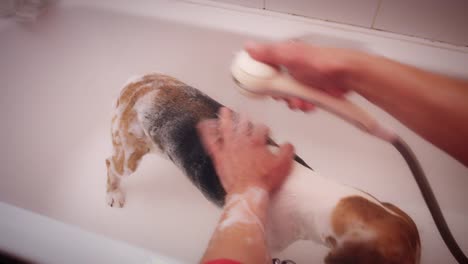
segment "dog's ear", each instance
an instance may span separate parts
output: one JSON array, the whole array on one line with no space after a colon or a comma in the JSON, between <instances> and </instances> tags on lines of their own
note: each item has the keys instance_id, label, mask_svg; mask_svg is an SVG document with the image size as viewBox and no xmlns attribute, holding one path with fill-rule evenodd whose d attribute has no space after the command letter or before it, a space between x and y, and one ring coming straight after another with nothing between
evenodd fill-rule
<instances>
[{"instance_id":1,"label":"dog's ear","mask_svg":"<svg viewBox=\"0 0 468 264\"><path fill-rule=\"evenodd\" d=\"M332 250L326 257L324 261L327 264L373 264L377 263L384 264L397 264L396 262L392 262L387 259L379 252L375 246L373 246L369 243L346 243Z\"/></svg>"}]
</instances>

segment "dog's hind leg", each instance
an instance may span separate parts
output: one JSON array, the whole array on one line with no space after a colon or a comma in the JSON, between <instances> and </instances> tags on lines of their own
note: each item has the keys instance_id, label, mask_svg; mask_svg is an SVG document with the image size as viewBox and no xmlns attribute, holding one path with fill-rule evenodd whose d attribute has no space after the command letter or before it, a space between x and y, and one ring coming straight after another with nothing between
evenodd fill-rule
<instances>
[{"instance_id":1,"label":"dog's hind leg","mask_svg":"<svg viewBox=\"0 0 468 264\"><path fill-rule=\"evenodd\" d=\"M107 195L106 199L109 206L114 207L122 207L125 201L125 197L120 187L121 178L129 175L136 171L137 168L142 157L150 151L150 147L148 144L148 140L141 126L135 113L130 112L129 115L116 115L112 121L112 133L113 155L106 160L107 172ZM121 117L123 116L127 117L125 119Z\"/></svg>"},{"instance_id":2,"label":"dog's hind leg","mask_svg":"<svg viewBox=\"0 0 468 264\"><path fill-rule=\"evenodd\" d=\"M117 207L122 207L124 203L125 199L124 195L120 188L120 181L123 174L116 173L116 158L119 158L115 156L111 156L110 158L106 159L107 173L107 179L106 198L107 204L112 207L116 206Z\"/></svg>"}]
</instances>

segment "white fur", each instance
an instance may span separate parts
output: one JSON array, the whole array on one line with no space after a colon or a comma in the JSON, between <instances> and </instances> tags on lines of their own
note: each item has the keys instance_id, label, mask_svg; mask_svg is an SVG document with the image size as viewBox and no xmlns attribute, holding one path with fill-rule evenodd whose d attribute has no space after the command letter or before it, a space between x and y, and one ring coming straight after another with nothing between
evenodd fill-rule
<instances>
[{"instance_id":1,"label":"white fur","mask_svg":"<svg viewBox=\"0 0 468 264\"><path fill-rule=\"evenodd\" d=\"M151 150L152 153L157 154L161 154L162 150L151 140L151 136L149 135L147 130L143 128L145 120L144 117L148 110L159 93L159 90L155 90L148 93L144 96L139 99L138 100L135 105L134 108L137 114L137 118L139 125L147 139L149 139L148 145L150 146Z\"/></svg>"},{"instance_id":2,"label":"white fur","mask_svg":"<svg viewBox=\"0 0 468 264\"><path fill-rule=\"evenodd\" d=\"M141 74L139 75L134 75L128 78L123 87L125 87L129 85L130 84L138 82L144 79L142 78L147 75L145 74Z\"/></svg>"},{"instance_id":3,"label":"white fur","mask_svg":"<svg viewBox=\"0 0 468 264\"><path fill-rule=\"evenodd\" d=\"M115 189L117 190L112 190L114 191L107 192L106 196L107 204L112 207L123 207L123 206L125 202L125 197L123 193L120 189Z\"/></svg>"},{"instance_id":4,"label":"white fur","mask_svg":"<svg viewBox=\"0 0 468 264\"><path fill-rule=\"evenodd\" d=\"M115 112L116 119L112 125L112 133L114 138L117 142L121 144L122 150L125 156L123 170L124 168L123 175L118 174L113 166L112 172L117 176L129 175L132 173L127 166L129 159L135 150L134 143L128 142L126 136L122 136L124 132L121 123L122 116L124 112L127 107L127 104L120 103ZM137 112L137 117L131 120L130 121L128 131L130 133L137 138L146 139L148 145L152 146L152 150L154 149L158 149L150 138L146 135L145 131L142 126L140 119L141 115L145 113L146 108L144 106L148 107L152 104L148 103L155 98L157 90L149 93L141 98L138 99L134 108ZM134 93L142 89L147 86L143 86L138 88ZM115 156L118 153L114 153Z\"/></svg>"},{"instance_id":5,"label":"white fur","mask_svg":"<svg viewBox=\"0 0 468 264\"><path fill-rule=\"evenodd\" d=\"M331 216L338 203L342 198L352 196L360 196L384 208L377 200L367 194L348 186L337 183L330 179L323 177L299 164L295 164L291 174L283 185L272 198L269 214L269 221L267 225L267 238L270 248L275 251L281 251L297 240L311 240L329 247L325 238L329 236L337 238L331 227ZM356 223L356 227L350 235L358 233L362 235L361 239L372 239L375 234ZM337 239L338 244L342 241Z\"/></svg>"}]
</instances>

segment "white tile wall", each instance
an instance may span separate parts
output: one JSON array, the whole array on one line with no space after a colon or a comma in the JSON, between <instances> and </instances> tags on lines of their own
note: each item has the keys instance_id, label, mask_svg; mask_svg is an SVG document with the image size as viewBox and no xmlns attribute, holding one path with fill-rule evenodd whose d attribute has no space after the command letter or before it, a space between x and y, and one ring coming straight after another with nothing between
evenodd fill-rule
<instances>
[{"instance_id":1,"label":"white tile wall","mask_svg":"<svg viewBox=\"0 0 468 264\"><path fill-rule=\"evenodd\" d=\"M305 16L355 25L367 27L371 27L373 19L377 10L379 0L291 0L287 1L283 0L266 0L265 7L266 9Z\"/></svg>"},{"instance_id":2,"label":"white tile wall","mask_svg":"<svg viewBox=\"0 0 468 264\"><path fill-rule=\"evenodd\" d=\"M228 3L235 4L248 7L257 8L264 8L264 0L214 0L218 2L223 2Z\"/></svg>"},{"instance_id":3,"label":"white tile wall","mask_svg":"<svg viewBox=\"0 0 468 264\"><path fill-rule=\"evenodd\" d=\"M375 22L374 27L375 28L393 32L436 40L464 46L468 46L468 0L448 0L444 1L438 0L382 0L378 15Z\"/></svg>"},{"instance_id":4,"label":"white tile wall","mask_svg":"<svg viewBox=\"0 0 468 264\"><path fill-rule=\"evenodd\" d=\"M213 1L235 4L255 8L263 8L274 11L341 23L382 30L395 33L429 39L462 46L468 46L468 0L215 0Z\"/></svg>"}]
</instances>

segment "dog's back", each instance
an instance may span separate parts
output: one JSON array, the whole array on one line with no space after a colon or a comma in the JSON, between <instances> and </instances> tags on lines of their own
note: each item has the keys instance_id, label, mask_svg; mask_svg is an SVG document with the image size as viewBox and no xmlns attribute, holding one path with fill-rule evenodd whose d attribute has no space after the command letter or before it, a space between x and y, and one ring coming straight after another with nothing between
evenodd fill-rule
<instances>
[{"instance_id":1,"label":"dog's back","mask_svg":"<svg viewBox=\"0 0 468 264\"><path fill-rule=\"evenodd\" d=\"M121 97L134 102L133 108L136 113L136 119L132 122L139 122L143 127L144 132L152 141L155 148L160 151L180 167L196 187L200 189L207 198L219 206L224 204L225 193L210 159L203 147L195 127L201 120L217 118L217 112L223 106L200 91L181 82L169 76L158 74L150 74L142 77L131 83L124 88ZM296 156L295 160L307 167L303 160ZM270 144L275 144L271 139Z\"/></svg>"},{"instance_id":2,"label":"dog's back","mask_svg":"<svg viewBox=\"0 0 468 264\"><path fill-rule=\"evenodd\" d=\"M158 74L150 74L133 81L125 87L120 98L124 98L128 101L134 101L133 109L137 120L132 121L141 124L146 136L151 138L153 145L152 149L161 152L182 169L194 185L198 187L207 198L218 205L223 205L225 192L217 176L210 158L205 151L198 136L196 129L197 123L203 119L216 118L216 114L222 105L218 103L198 90L191 87L169 76ZM118 104L123 103L119 100Z\"/></svg>"}]
</instances>

